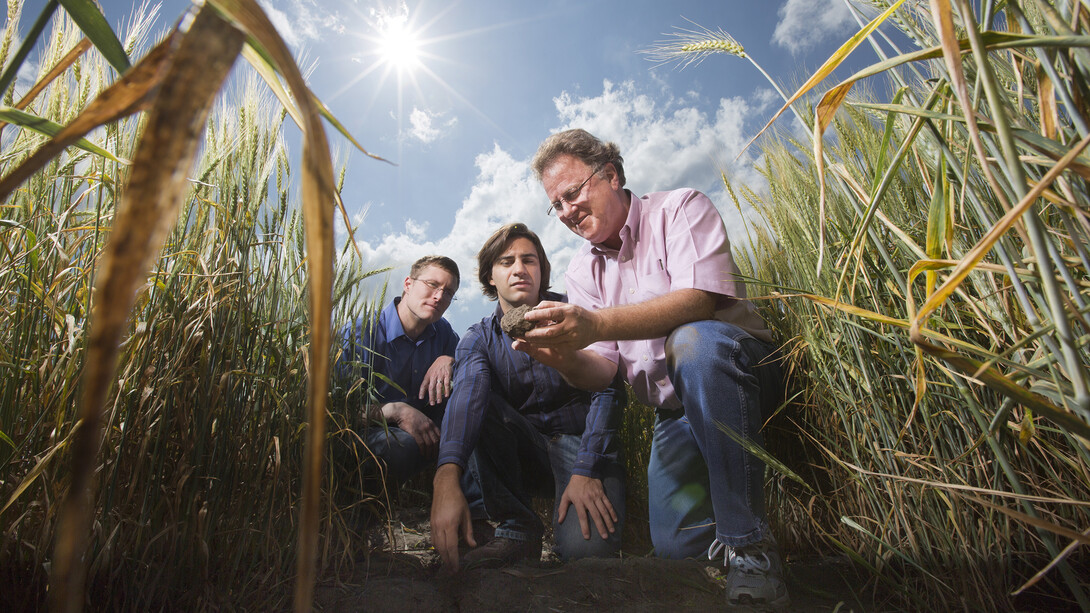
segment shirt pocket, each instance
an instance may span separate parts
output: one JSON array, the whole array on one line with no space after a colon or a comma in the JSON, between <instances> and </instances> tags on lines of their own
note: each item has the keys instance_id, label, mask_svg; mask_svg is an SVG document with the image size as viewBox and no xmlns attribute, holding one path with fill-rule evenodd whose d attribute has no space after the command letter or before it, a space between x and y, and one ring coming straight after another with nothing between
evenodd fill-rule
<instances>
[{"instance_id":1,"label":"shirt pocket","mask_svg":"<svg viewBox=\"0 0 1090 613\"><path fill-rule=\"evenodd\" d=\"M671 292L671 276L667 271L660 269L653 263L649 268L641 272L637 272L634 277L635 281L629 291L629 303L639 303Z\"/></svg>"}]
</instances>

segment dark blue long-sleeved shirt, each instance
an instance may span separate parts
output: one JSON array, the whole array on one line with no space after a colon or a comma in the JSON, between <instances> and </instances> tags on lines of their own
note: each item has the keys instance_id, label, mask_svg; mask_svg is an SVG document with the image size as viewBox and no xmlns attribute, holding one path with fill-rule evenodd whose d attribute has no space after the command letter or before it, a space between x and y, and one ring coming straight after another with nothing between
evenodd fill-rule
<instances>
[{"instance_id":1,"label":"dark blue long-sleeved shirt","mask_svg":"<svg viewBox=\"0 0 1090 613\"><path fill-rule=\"evenodd\" d=\"M455 356L453 392L447 403L437 464L454 463L465 469L467 459L478 441L484 413L489 407L490 393L497 393L545 435L583 434L573 473L600 479L600 461L616 457L612 443L619 425L626 396L620 379L615 379L614 386L600 392L592 393L570 386L557 371L511 348L512 340L501 328L502 311L498 306L495 312L470 328L458 344ZM564 296L544 291L543 300L564 301Z\"/></svg>"},{"instance_id":2,"label":"dark blue long-sleeved shirt","mask_svg":"<svg viewBox=\"0 0 1090 613\"><path fill-rule=\"evenodd\" d=\"M376 375L372 379L371 398L378 403L405 402L436 420L442 413L442 406L430 407L425 399L417 398L425 374L437 357L444 355L453 355L459 338L445 318L429 325L415 341L406 336L397 311L400 298L396 298L383 309L377 318L360 318L341 331L342 353L335 369L339 377L353 379L358 376L367 379L369 369Z\"/></svg>"}]
</instances>

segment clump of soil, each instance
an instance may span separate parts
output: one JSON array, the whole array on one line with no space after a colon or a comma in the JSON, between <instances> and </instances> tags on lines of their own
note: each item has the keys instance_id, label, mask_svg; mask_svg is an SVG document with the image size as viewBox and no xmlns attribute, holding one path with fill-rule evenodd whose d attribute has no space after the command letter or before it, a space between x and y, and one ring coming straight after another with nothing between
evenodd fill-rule
<instances>
[{"instance_id":1,"label":"clump of soil","mask_svg":"<svg viewBox=\"0 0 1090 613\"><path fill-rule=\"evenodd\" d=\"M532 308L526 305L521 305L506 312L502 318L500 323L501 327L507 334L513 338L521 338L529 331L537 327L537 323L526 320L524 316Z\"/></svg>"}]
</instances>

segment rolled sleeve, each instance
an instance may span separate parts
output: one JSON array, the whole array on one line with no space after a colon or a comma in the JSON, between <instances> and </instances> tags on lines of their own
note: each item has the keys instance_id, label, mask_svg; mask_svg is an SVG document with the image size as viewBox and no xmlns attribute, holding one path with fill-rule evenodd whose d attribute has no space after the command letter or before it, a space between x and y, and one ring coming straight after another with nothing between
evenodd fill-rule
<instances>
[{"instance_id":1,"label":"rolled sleeve","mask_svg":"<svg viewBox=\"0 0 1090 613\"><path fill-rule=\"evenodd\" d=\"M593 394L580 445L573 468L573 474L600 479L607 462L616 462L619 454L617 448L616 436L621 424L624 409L627 399L623 378L618 373L610 387L605 390Z\"/></svg>"},{"instance_id":2,"label":"rolled sleeve","mask_svg":"<svg viewBox=\"0 0 1090 613\"><path fill-rule=\"evenodd\" d=\"M677 199L660 209L664 216L665 238L665 252L668 256L666 267L670 277L670 290L694 288L714 293L729 299L745 297L744 285L738 282L739 271L733 259L722 218L712 202L702 193L692 190L678 190Z\"/></svg>"}]
</instances>

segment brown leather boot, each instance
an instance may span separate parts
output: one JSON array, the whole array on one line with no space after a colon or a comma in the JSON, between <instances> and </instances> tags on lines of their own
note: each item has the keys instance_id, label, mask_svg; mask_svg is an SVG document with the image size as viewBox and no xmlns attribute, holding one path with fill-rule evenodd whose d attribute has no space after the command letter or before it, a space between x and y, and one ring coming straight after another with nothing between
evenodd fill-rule
<instances>
[{"instance_id":1,"label":"brown leather boot","mask_svg":"<svg viewBox=\"0 0 1090 613\"><path fill-rule=\"evenodd\" d=\"M463 561L465 568L497 568L510 565L524 559L539 561L541 557L542 547L542 537L538 536L529 536L523 540L502 536L497 536L485 544L471 550L465 554Z\"/></svg>"}]
</instances>

